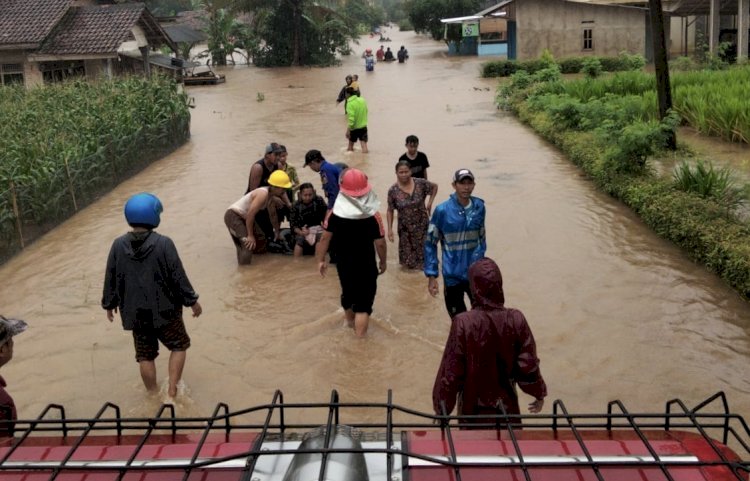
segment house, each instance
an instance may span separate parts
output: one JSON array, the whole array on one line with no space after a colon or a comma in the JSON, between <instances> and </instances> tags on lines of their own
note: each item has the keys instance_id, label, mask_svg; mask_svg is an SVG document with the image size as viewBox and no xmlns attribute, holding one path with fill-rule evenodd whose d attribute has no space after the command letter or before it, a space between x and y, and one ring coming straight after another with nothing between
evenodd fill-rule
<instances>
[{"instance_id":1,"label":"house","mask_svg":"<svg viewBox=\"0 0 750 481\"><path fill-rule=\"evenodd\" d=\"M471 46L472 37L476 37L476 49L473 53L480 55L498 55L513 59L525 59L538 58L546 48L557 58L591 55L604 56L615 56L622 52L647 56L648 9L640 6L582 2L578 0L505 0L471 16L453 18L440 20L445 24L461 23L464 40Z\"/></svg>"},{"instance_id":2,"label":"house","mask_svg":"<svg viewBox=\"0 0 750 481\"><path fill-rule=\"evenodd\" d=\"M538 58L545 49L550 51L555 58L590 55L603 56L615 56L622 52L646 56L648 8L625 5L591 4L572 0L505 0L472 16L441 20L445 23L461 23L464 36L477 36L477 55L501 55L520 60ZM468 26L472 24L479 24L474 33Z\"/></svg>"},{"instance_id":3,"label":"house","mask_svg":"<svg viewBox=\"0 0 750 481\"><path fill-rule=\"evenodd\" d=\"M139 73L150 74L153 63L150 59L151 51L165 45L175 53L178 49L143 3L99 5L92 0L0 0L0 85L21 83L28 87L61 81L73 77L97 78L102 77L110 78L123 73ZM178 75L181 69L170 65L156 67Z\"/></svg>"},{"instance_id":4,"label":"house","mask_svg":"<svg viewBox=\"0 0 750 481\"><path fill-rule=\"evenodd\" d=\"M707 47L710 52L716 54L720 43L727 42L735 48L737 58L747 59L750 48L750 0L662 0L663 11L671 18L668 27L671 32L668 47L671 55L690 55L703 46ZM620 3L636 6L648 5L648 0L588 0L594 2Z\"/></svg>"}]
</instances>

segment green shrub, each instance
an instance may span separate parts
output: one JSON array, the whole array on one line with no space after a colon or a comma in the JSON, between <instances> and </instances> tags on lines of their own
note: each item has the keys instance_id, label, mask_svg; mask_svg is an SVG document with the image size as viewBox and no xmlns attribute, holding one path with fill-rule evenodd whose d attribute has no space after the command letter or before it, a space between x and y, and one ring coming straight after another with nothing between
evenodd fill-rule
<instances>
[{"instance_id":1,"label":"green shrub","mask_svg":"<svg viewBox=\"0 0 750 481\"><path fill-rule=\"evenodd\" d=\"M582 70L586 77L591 78L596 78L600 76L602 72L602 64L598 57L591 57L583 60Z\"/></svg>"},{"instance_id":2,"label":"green shrub","mask_svg":"<svg viewBox=\"0 0 750 481\"><path fill-rule=\"evenodd\" d=\"M534 59L530 60L525 60L516 62L518 70L522 70L531 74L535 73L540 70L550 67L546 60L538 59Z\"/></svg>"},{"instance_id":3,"label":"green shrub","mask_svg":"<svg viewBox=\"0 0 750 481\"><path fill-rule=\"evenodd\" d=\"M669 62L669 66L670 70L675 71L689 71L698 69L698 64L690 57L685 56L681 56L674 59Z\"/></svg>"},{"instance_id":4,"label":"green shrub","mask_svg":"<svg viewBox=\"0 0 750 481\"><path fill-rule=\"evenodd\" d=\"M693 167L685 161L678 165L673 173L673 179L675 187L682 191L695 193L704 198L712 198L729 210L737 209L746 199L746 193L743 188L737 186L733 172L727 167L716 169L711 162L705 163L699 159Z\"/></svg>"},{"instance_id":5,"label":"green shrub","mask_svg":"<svg viewBox=\"0 0 750 481\"><path fill-rule=\"evenodd\" d=\"M626 71L641 70L645 66L646 62L645 58L641 55L635 54L629 54L626 52L621 52L617 57L614 71Z\"/></svg>"},{"instance_id":6,"label":"green shrub","mask_svg":"<svg viewBox=\"0 0 750 481\"><path fill-rule=\"evenodd\" d=\"M532 78L534 82L556 82L561 80L560 67L553 63L547 67L543 69L537 71L533 74Z\"/></svg>"},{"instance_id":7,"label":"green shrub","mask_svg":"<svg viewBox=\"0 0 750 481\"><path fill-rule=\"evenodd\" d=\"M504 77L509 76L517 71L517 65L514 61L508 60L503 60L499 61L484 62L481 66L481 75L483 78Z\"/></svg>"},{"instance_id":8,"label":"green shrub","mask_svg":"<svg viewBox=\"0 0 750 481\"><path fill-rule=\"evenodd\" d=\"M561 73L566 74L571 74L580 72L583 66L583 62L584 58L580 57L571 57L569 58L561 59L559 62Z\"/></svg>"}]
</instances>

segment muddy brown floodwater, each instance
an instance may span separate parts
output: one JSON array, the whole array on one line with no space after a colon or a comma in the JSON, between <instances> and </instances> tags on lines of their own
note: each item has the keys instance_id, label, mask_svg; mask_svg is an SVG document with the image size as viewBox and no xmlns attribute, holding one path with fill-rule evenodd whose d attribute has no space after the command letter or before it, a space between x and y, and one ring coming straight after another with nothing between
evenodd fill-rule
<instances>
[{"instance_id":1,"label":"muddy brown floodwater","mask_svg":"<svg viewBox=\"0 0 750 481\"><path fill-rule=\"evenodd\" d=\"M302 167L304 152L317 147L330 161L343 161L366 171L382 200L395 179L394 166L408 134L417 134L432 165L428 176L439 184L439 200L448 197L452 171L465 166L478 176L475 194L487 202L488 255L497 260L503 272L507 303L524 311L535 334L551 399L562 398L571 412L602 411L610 399L621 398L632 411L662 409L665 401L680 396L691 406L718 390L725 390L735 411L750 416L750 306L716 276L690 261L685 253L652 233L626 207L598 192L562 155L511 116L494 109L495 80L479 79L480 58L447 58L445 44L391 29L392 49L404 44L412 55L406 64L380 64L369 74L358 57L345 58L339 68L230 68L224 85L189 88L195 101L190 142L116 188L1 267L0 312L28 319L30 329L16 340L15 359L1 370L23 417L36 417L48 402L64 403L70 416L91 416L106 400L119 404L126 415L153 415L160 398L147 396L141 385L130 335L107 320L100 302L105 261L112 239L128 230L121 209L128 196L141 191L155 192L166 206L159 231L173 238L205 310L202 317L185 322L193 340L185 371L187 390L177 401L178 415L208 415L220 400L237 409L270 401L275 389L283 390L287 402L326 401L335 388L343 401L384 401L389 388L396 403L429 412L433 381L450 324L442 300L429 297L423 273L399 269L395 244L389 244L387 272L380 278L369 336L360 341L344 326L335 271L322 280L313 259L266 255L250 266L237 267L234 248L222 221L226 207L244 193L250 164L260 158L268 141L285 143L302 179L320 185L317 176ZM362 94L369 104L370 154L346 153L345 118L335 99L347 73L359 73ZM163 350L157 364L163 383L167 356ZM356 49L378 46L365 38Z\"/></svg>"}]
</instances>

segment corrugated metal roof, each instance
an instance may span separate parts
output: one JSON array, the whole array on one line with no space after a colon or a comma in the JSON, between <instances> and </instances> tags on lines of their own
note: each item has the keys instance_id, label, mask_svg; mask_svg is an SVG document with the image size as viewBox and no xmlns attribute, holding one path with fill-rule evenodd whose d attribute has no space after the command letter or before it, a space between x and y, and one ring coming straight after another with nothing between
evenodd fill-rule
<instances>
[{"instance_id":1,"label":"corrugated metal roof","mask_svg":"<svg viewBox=\"0 0 750 481\"><path fill-rule=\"evenodd\" d=\"M186 25L170 24L163 24L162 27L172 40L177 43L194 43L203 41L207 39L207 35L201 31L192 28Z\"/></svg>"}]
</instances>

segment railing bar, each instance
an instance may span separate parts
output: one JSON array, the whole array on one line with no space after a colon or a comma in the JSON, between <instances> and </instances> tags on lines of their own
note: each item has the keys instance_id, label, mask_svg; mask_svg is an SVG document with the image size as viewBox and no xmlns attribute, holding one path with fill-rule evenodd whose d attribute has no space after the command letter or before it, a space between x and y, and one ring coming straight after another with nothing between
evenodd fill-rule
<instances>
[{"instance_id":1,"label":"railing bar","mask_svg":"<svg viewBox=\"0 0 750 481\"><path fill-rule=\"evenodd\" d=\"M182 481L187 481L191 473L192 467L195 463L203 447L213 425L219 413L219 411L223 409L225 413L228 412L228 405L225 403L218 403L214 410L213 414L210 420L207 424L195 449L191 458L190 465L185 470L185 474ZM174 410L173 412L173 419L174 417Z\"/></svg>"},{"instance_id":2,"label":"railing bar","mask_svg":"<svg viewBox=\"0 0 750 481\"><path fill-rule=\"evenodd\" d=\"M392 404L392 389L388 389L387 394L387 406L388 406L386 414L386 448L390 449L393 445ZM389 450L386 456L386 480L392 480L392 454Z\"/></svg>"},{"instance_id":3,"label":"railing bar","mask_svg":"<svg viewBox=\"0 0 750 481\"><path fill-rule=\"evenodd\" d=\"M95 416L89 422L89 428L84 431L78 438L67 453L61 463L64 466L72 457L75 452L80 446L91 431L91 427L96 424L106 410L111 407L115 410L117 422L117 427L118 439L121 435L120 412L120 407L108 402L103 405ZM60 471L60 468L53 470L49 480L52 481L56 478Z\"/></svg>"},{"instance_id":4,"label":"railing bar","mask_svg":"<svg viewBox=\"0 0 750 481\"><path fill-rule=\"evenodd\" d=\"M442 416L440 421L441 425L441 430L448 441L450 458L454 471L456 477L456 481L461 481L461 476L460 469L457 462L457 457L450 427L449 420L450 420L444 400L440 400L440 407Z\"/></svg>"},{"instance_id":5,"label":"railing bar","mask_svg":"<svg viewBox=\"0 0 750 481\"><path fill-rule=\"evenodd\" d=\"M150 436L154 428L154 423L150 423L149 429L147 429L134 450L123 469L121 469L117 479L121 481L125 474L127 470L132 464L140 451L143 447ZM162 404L156 414L155 418L160 418L162 414L168 406L163 404ZM171 409L172 418L175 418L174 407L170 405Z\"/></svg>"},{"instance_id":6,"label":"railing bar","mask_svg":"<svg viewBox=\"0 0 750 481\"><path fill-rule=\"evenodd\" d=\"M694 410L689 410L681 400L675 399L676 403L680 406L693 423L694 427L701 435L706 443L708 443L719 458L726 463L731 463L724 454L710 437L705 430L698 422ZM699 406L701 407L705 406L705 402ZM720 395L724 393L716 393ZM723 416L726 418L726 414ZM728 406L726 408L728 411ZM726 420L725 424L726 427Z\"/></svg>"},{"instance_id":7,"label":"railing bar","mask_svg":"<svg viewBox=\"0 0 750 481\"><path fill-rule=\"evenodd\" d=\"M2 466L23 443L27 439L37 426L38 422L43 420L44 416L53 409L57 409L60 413L64 437L67 437L67 425L65 419L65 410L63 406L56 404L48 404L39 415L36 420L31 422L28 429L24 433L23 435L15 440L10 448L0 461L0 466Z\"/></svg>"},{"instance_id":8,"label":"railing bar","mask_svg":"<svg viewBox=\"0 0 750 481\"><path fill-rule=\"evenodd\" d=\"M255 439L254 446L258 447L252 451L259 451L267 436L274 409L279 402L283 407L283 394L280 390L276 390L272 399L271 405L268 409L267 415L260 435ZM243 471L241 479L244 481L250 481L253 472L257 463L258 455L252 454L254 455L248 455L246 466Z\"/></svg>"},{"instance_id":9,"label":"railing bar","mask_svg":"<svg viewBox=\"0 0 750 481\"><path fill-rule=\"evenodd\" d=\"M578 430L573 418L569 414L563 403L560 400L560 409L564 414L570 427L573 434L579 446L582 450L588 461L593 463L593 459ZM593 470L596 476L599 481L604 481L604 480L598 466L595 462L592 466L592 470Z\"/></svg>"},{"instance_id":10,"label":"railing bar","mask_svg":"<svg viewBox=\"0 0 750 481\"><path fill-rule=\"evenodd\" d=\"M531 481L531 476L528 470L528 465L525 463L522 452L515 433L513 430L513 423L511 423L511 418L515 419L515 416L509 416L503 404L498 404L504 418L504 420L508 430L509 436L514 447L515 452L519 459L519 463L526 481ZM521 421L519 417L518 422L520 425ZM496 423L496 430L498 427Z\"/></svg>"},{"instance_id":11,"label":"railing bar","mask_svg":"<svg viewBox=\"0 0 750 481\"><path fill-rule=\"evenodd\" d=\"M635 421L635 417L629 413L623 403L619 401L614 401L612 405L618 407L626 416L632 428L654 459L659 460L659 465L661 470L669 481L675 481L667 468L661 460L661 457L656 452L654 448Z\"/></svg>"},{"instance_id":12,"label":"railing bar","mask_svg":"<svg viewBox=\"0 0 750 481\"><path fill-rule=\"evenodd\" d=\"M338 427L338 392L334 389L331 393L331 398L325 432L324 445L321 453L321 463L318 481L325 481L325 474L327 466L328 454L330 447L332 432L332 428L334 424L334 419L336 422L336 430Z\"/></svg>"}]
</instances>

